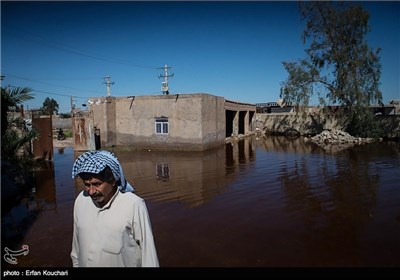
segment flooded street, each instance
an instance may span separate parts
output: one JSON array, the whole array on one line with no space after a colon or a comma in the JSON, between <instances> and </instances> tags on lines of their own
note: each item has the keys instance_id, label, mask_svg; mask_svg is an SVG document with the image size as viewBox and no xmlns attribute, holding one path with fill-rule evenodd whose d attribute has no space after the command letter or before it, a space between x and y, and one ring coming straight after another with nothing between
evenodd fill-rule
<instances>
[{"instance_id":1,"label":"flooded street","mask_svg":"<svg viewBox=\"0 0 400 280\"><path fill-rule=\"evenodd\" d=\"M301 139L293 140L277 137L252 138L205 152L115 152L123 166L127 179L136 187L136 193L146 200L152 224L161 267L239 267L348 266L367 267L400 266L400 143L379 143L360 146L335 154L328 154L312 143L304 143ZM29 246L29 254L18 257L18 264L12 265L3 262L4 267L71 267L70 253L72 238L72 214L74 200L80 189L71 178L71 170L74 159L77 155L72 148L66 148L61 151L55 150L54 163L36 175L38 186L32 194L9 212L2 214L2 253L5 246L18 251L24 244Z\"/></svg>"}]
</instances>

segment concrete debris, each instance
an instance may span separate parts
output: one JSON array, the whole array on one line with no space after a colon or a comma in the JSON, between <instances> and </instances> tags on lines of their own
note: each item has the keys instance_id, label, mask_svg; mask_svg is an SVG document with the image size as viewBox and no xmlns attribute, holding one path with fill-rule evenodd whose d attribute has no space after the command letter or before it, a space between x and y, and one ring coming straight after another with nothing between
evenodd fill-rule
<instances>
[{"instance_id":1,"label":"concrete debris","mask_svg":"<svg viewBox=\"0 0 400 280\"><path fill-rule=\"evenodd\" d=\"M324 149L325 151L335 153L352 147L356 145L361 145L363 144L375 142L376 140L372 138L358 138L352 136L346 132L339 130L324 130L323 132L310 138L305 137L305 141L310 141L316 144Z\"/></svg>"}]
</instances>

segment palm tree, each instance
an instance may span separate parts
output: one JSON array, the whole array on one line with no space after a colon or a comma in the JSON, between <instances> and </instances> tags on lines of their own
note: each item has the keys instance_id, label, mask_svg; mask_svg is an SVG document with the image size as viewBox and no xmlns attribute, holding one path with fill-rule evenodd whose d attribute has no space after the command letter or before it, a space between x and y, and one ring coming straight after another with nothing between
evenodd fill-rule
<instances>
[{"instance_id":1,"label":"palm tree","mask_svg":"<svg viewBox=\"0 0 400 280\"><path fill-rule=\"evenodd\" d=\"M16 87L10 89L10 87L6 88L1 87L1 143L2 141L1 152L2 160L14 161L18 161L19 155L18 153L22 147L36 137L36 133L34 131L30 131L26 128L25 121L20 117L9 117L9 111L26 101L34 98L31 94L32 89Z\"/></svg>"},{"instance_id":2,"label":"palm tree","mask_svg":"<svg viewBox=\"0 0 400 280\"><path fill-rule=\"evenodd\" d=\"M28 88L13 87L10 91L10 87L6 88L1 87L1 126L1 134L3 137L5 130L9 129L8 128L8 113L12 107L16 108L19 105L26 101L34 98L31 93L32 89Z\"/></svg>"}]
</instances>

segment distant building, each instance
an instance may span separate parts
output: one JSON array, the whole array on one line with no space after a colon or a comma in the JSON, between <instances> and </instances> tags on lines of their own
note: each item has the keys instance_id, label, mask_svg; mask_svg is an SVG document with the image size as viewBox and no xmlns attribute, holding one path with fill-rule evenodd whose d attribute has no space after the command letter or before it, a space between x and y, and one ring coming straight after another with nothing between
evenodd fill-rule
<instances>
[{"instance_id":1,"label":"distant building","mask_svg":"<svg viewBox=\"0 0 400 280\"><path fill-rule=\"evenodd\" d=\"M380 115L386 116L387 115L395 115L396 113L396 107L393 105L385 105L381 104L383 105L373 105L369 107L373 114L377 116Z\"/></svg>"},{"instance_id":2,"label":"distant building","mask_svg":"<svg viewBox=\"0 0 400 280\"><path fill-rule=\"evenodd\" d=\"M276 102L269 102L265 103L256 103L256 112L259 113L290 113L294 111L294 110L293 106L284 106L286 105L281 106Z\"/></svg>"},{"instance_id":3,"label":"distant building","mask_svg":"<svg viewBox=\"0 0 400 280\"><path fill-rule=\"evenodd\" d=\"M277 102L268 102L266 103L256 103L256 112L261 114L262 113L268 113L266 114L273 113L271 114L278 113L290 113L294 112L294 106L288 105L284 105L280 106ZM384 116L400 114L400 108L399 101L392 100L388 105L381 104L377 105L373 105L369 106L372 113L377 116L382 115ZM337 105L327 105L326 108L328 108L331 113L335 113L340 110L341 106ZM320 108L320 106L309 106L309 112L318 111Z\"/></svg>"}]
</instances>

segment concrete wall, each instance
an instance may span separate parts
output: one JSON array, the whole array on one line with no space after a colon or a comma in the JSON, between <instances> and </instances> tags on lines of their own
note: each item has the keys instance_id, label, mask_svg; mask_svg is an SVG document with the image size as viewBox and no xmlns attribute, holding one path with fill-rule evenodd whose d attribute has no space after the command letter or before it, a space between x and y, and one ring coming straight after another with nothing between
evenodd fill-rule
<instances>
[{"instance_id":1,"label":"concrete wall","mask_svg":"<svg viewBox=\"0 0 400 280\"><path fill-rule=\"evenodd\" d=\"M52 125L53 129L60 129L58 128L67 129L72 129L72 119L70 118L61 118L58 116L52 116Z\"/></svg>"},{"instance_id":2,"label":"concrete wall","mask_svg":"<svg viewBox=\"0 0 400 280\"><path fill-rule=\"evenodd\" d=\"M330 119L322 118L316 114L302 114L289 113L285 114L257 114L257 125L259 129L267 133L276 134L284 134L289 130L293 129L297 131L302 135L313 135L321 133L325 129L329 129L333 130L338 129L342 129L341 125L334 119Z\"/></svg>"},{"instance_id":3,"label":"concrete wall","mask_svg":"<svg viewBox=\"0 0 400 280\"><path fill-rule=\"evenodd\" d=\"M115 115L116 97L109 97L105 98L103 97L101 98L95 98L89 100L94 103L89 106L89 110L91 110L93 114L93 123L94 129L100 129L101 147L106 147L116 145L116 132L115 127L116 129L115 119L116 121Z\"/></svg>"},{"instance_id":4,"label":"concrete wall","mask_svg":"<svg viewBox=\"0 0 400 280\"><path fill-rule=\"evenodd\" d=\"M210 95L203 95L201 102L202 102L201 108L202 130L202 143L204 147L210 147L215 146L215 143L224 143L225 139L225 119L224 98Z\"/></svg>"},{"instance_id":5,"label":"concrete wall","mask_svg":"<svg viewBox=\"0 0 400 280\"><path fill-rule=\"evenodd\" d=\"M136 149L171 150L203 150L225 143L225 123L224 98L206 94L177 94L168 95L125 97L115 97L91 99L90 110L93 110L94 122L94 127L100 129L101 147L121 146L130 147ZM168 117L169 133L165 135L155 134L155 121L156 117Z\"/></svg>"},{"instance_id":6,"label":"concrete wall","mask_svg":"<svg viewBox=\"0 0 400 280\"><path fill-rule=\"evenodd\" d=\"M288 114L257 114L257 128L267 133L278 134L285 134L285 132L291 129L295 129L302 135L316 135L327 129L332 130L343 130L344 128L338 120L334 118L325 118L315 114L301 114L297 115L293 112ZM400 115L391 115L387 116L375 116L375 117L384 133L383 137L389 139L400 140Z\"/></svg>"}]
</instances>

